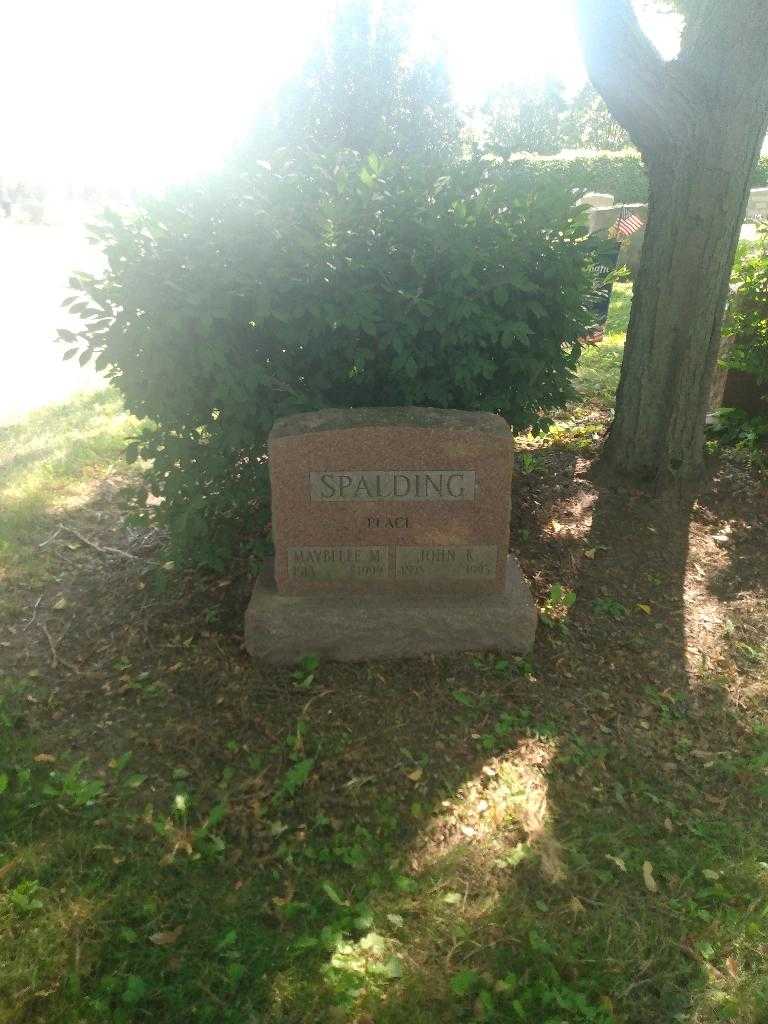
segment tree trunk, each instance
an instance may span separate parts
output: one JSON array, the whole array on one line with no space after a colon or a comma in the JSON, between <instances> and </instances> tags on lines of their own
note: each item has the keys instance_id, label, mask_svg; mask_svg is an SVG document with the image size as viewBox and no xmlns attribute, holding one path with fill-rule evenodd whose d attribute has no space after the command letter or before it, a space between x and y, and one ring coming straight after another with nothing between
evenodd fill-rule
<instances>
[{"instance_id":1,"label":"tree trunk","mask_svg":"<svg viewBox=\"0 0 768 1024\"><path fill-rule=\"evenodd\" d=\"M684 152L675 155L673 164L649 159L650 194L649 214L641 263L636 279L614 422L604 454L610 468L660 490L672 482L697 476L702 468L705 422L711 383L719 352L722 322L732 265L747 202L750 175L759 151L762 127L750 126L749 141L743 140L735 160L717 137L695 135Z\"/></svg>"},{"instance_id":2,"label":"tree trunk","mask_svg":"<svg viewBox=\"0 0 768 1024\"><path fill-rule=\"evenodd\" d=\"M720 335L731 269L747 202L750 177L768 126L768 49L762 41L768 33L768 4L763 0L704 0L702 21L688 30L679 59L665 64L639 30L627 0L580 0L583 33L594 32L584 43L591 75L614 113L634 137L643 154L650 179L649 214L640 268L637 275L614 419L603 460L613 470L657 491L697 476L702 467L705 415L720 343Z\"/></svg>"}]
</instances>

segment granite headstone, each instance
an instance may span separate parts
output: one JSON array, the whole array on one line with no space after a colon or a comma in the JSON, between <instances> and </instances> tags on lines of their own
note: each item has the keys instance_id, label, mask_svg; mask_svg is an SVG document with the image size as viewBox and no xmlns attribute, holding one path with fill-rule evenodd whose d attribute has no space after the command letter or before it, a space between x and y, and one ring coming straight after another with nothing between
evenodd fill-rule
<instances>
[{"instance_id":1,"label":"granite headstone","mask_svg":"<svg viewBox=\"0 0 768 1024\"><path fill-rule=\"evenodd\" d=\"M257 581L246 616L246 643L252 655L274 662L292 662L309 653L348 661L462 650L496 649L523 652L531 648L537 617L530 593L508 548L513 456L512 437L508 424L495 414L419 408L327 410L277 420L269 439L269 451L275 560Z\"/></svg>"}]
</instances>

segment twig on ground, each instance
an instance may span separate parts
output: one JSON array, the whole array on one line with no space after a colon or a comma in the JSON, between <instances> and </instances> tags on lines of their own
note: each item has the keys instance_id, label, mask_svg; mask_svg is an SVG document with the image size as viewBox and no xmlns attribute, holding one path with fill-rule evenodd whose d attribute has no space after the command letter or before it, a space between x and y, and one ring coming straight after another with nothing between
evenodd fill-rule
<instances>
[{"instance_id":1,"label":"twig on ground","mask_svg":"<svg viewBox=\"0 0 768 1024\"><path fill-rule=\"evenodd\" d=\"M59 662L65 667L76 674L80 674L80 669L57 653L56 646L49 631L44 623L40 621L39 625L48 642L51 651L52 659L52 668L56 668Z\"/></svg>"},{"instance_id":2,"label":"twig on ground","mask_svg":"<svg viewBox=\"0 0 768 1024\"><path fill-rule=\"evenodd\" d=\"M0 881L2 881L4 877L12 872L21 863L22 857L17 857L0 866Z\"/></svg>"},{"instance_id":3,"label":"twig on ground","mask_svg":"<svg viewBox=\"0 0 768 1024\"><path fill-rule=\"evenodd\" d=\"M60 524L57 529L44 541L37 546L41 548L45 546L54 540L62 530L62 526Z\"/></svg>"},{"instance_id":4,"label":"twig on ground","mask_svg":"<svg viewBox=\"0 0 768 1024\"><path fill-rule=\"evenodd\" d=\"M37 610L42 600L42 595L40 595L33 606L32 615L28 622L25 623L22 628L26 630L33 624L36 618L37 614Z\"/></svg>"},{"instance_id":5,"label":"twig on ground","mask_svg":"<svg viewBox=\"0 0 768 1024\"><path fill-rule=\"evenodd\" d=\"M87 538L74 529L61 523L60 529L70 533L83 543L102 554L114 554L132 560L139 560L138 556L126 551L106 545L102 546Z\"/></svg>"}]
</instances>

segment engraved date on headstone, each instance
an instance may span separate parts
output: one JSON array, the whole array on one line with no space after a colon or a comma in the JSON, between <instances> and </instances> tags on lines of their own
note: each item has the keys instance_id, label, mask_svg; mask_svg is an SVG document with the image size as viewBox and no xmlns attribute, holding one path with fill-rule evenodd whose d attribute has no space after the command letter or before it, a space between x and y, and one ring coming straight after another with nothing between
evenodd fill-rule
<instances>
[{"instance_id":1,"label":"engraved date on headstone","mask_svg":"<svg viewBox=\"0 0 768 1024\"><path fill-rule=\"evenodd\" d=\"M395 574L398 579L421 578L489 579L496 577L498 556L498 547L494 545L477 545L473 546L450 546L396 547Z\"/></svg>"},{"instance_id":2,"label":"engraved date on headstone","mask_svg":"<svg viewBox=\"0 0 768 1024\"><path fill-rule=\"evenodd\" d=\"M363 581L386 578L388 571L388 550L386 546L314 546L288 548L288 574L290 578L319 582L343 580L350 581Z\"/></svg>"}]
</instances>

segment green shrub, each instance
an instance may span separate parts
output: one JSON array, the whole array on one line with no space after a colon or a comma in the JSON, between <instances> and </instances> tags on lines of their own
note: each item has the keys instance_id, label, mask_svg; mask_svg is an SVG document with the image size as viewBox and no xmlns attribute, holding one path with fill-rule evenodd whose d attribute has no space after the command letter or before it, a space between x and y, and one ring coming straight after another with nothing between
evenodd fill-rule
<instances>
[{"instance_id":1,"label":"green shrub","mask_svg":"<svg viewBox=\"0 0 768 1024\"><path fill-rule=\"evenodd\" d=\"M758 160L753 171L750 186L752 188L768 186L768 156L761 156Z\"/></svg>"},{"instance_id":2,"label":"green shrub","mask_svg":"<svg viewBox=\"0 0 768 1024\"><path fill-rule=\"evenodd\" d=\"M707 429L709 434L720 442L723 446L735 448L750 452L758 452L768 436L768 421L765 417L753 416L741 409L724 407L719 409Z\"/></svg>"},{"instance_id":3,"label":"green shrub","mask_svg":"<svg viewBox=\"0 0 768 1024\"><path fill-rule=\"evenodd\" d=\"M731 306L727 321L726 330L734 335L735 341L723 362L728 367L750 373L762 384L768 384L768 227L760 230L758 243L738 251L733 273L734 278L739 284L739 290Z\"/></svg>"},{"instance_id":4,"label":"green shrub","mask_svg":"<svg viewBox=\"0 0 768 1024\"><path fill-rule=\"evenodd\" d=\"M102 278L79 274L71 283L80 293L69 307L84 320L81 333L59 332L71 355L105 368L133 413L152 421L128 452L149 461L145 482L162 501L155 513L169 528L177 554L220 570L240 547L258 551L268 518L265 438L277 416L324 407L418 405L499 411L518 427L537 427L546 411L561 406L572 394L572 377L588 315L584 304L591 282L583 233L566 193L552 186L533 196L483 161L466 161L435 182L414 167L347 152L335 158L281 158L160 201L147 201L134 216L107 213L93 235L106 251L109 268Z\"/></svg>"}]
</instances>

